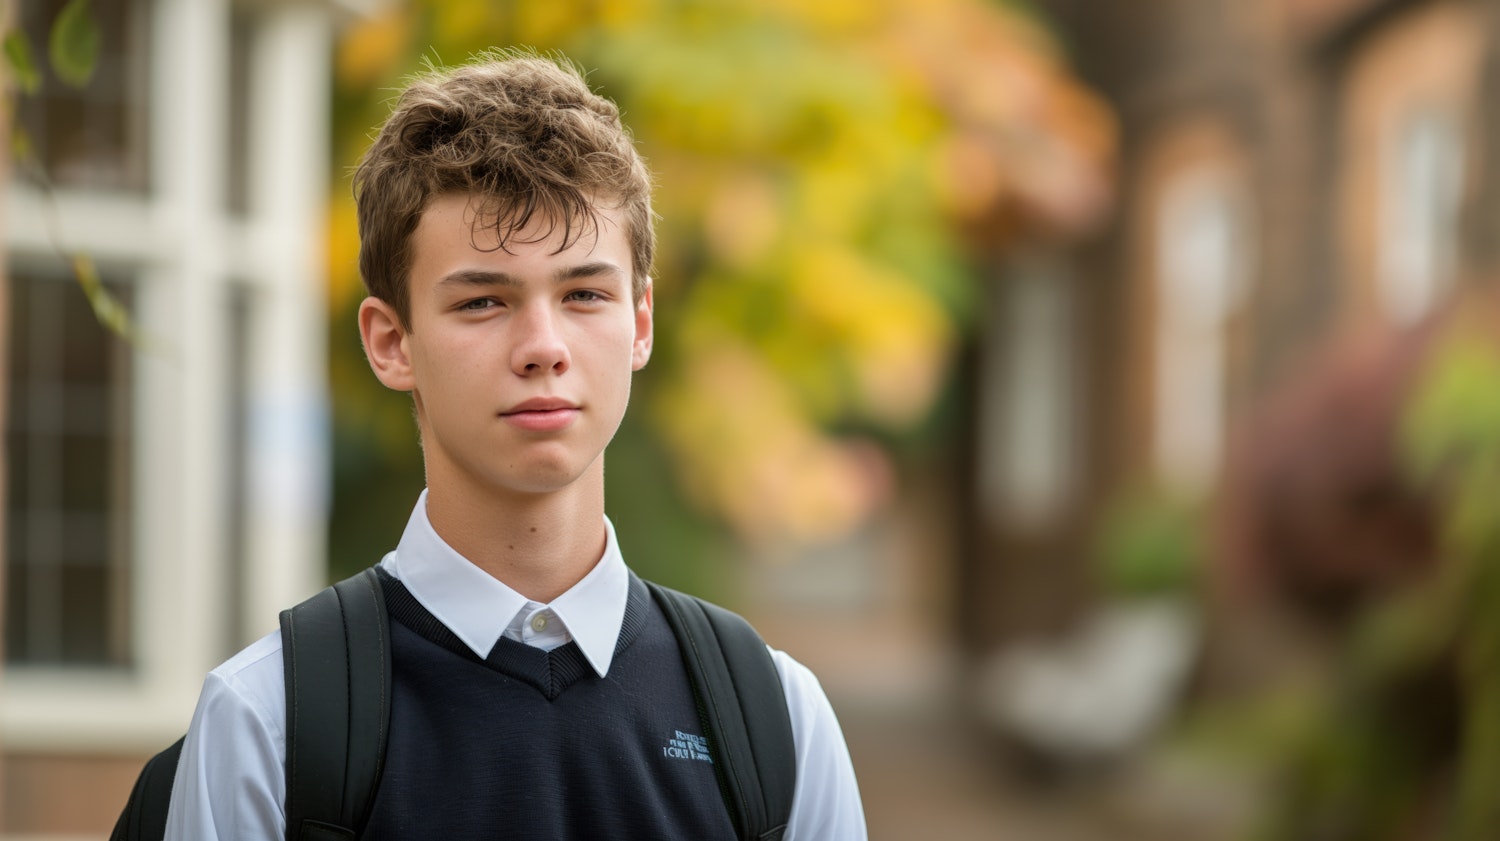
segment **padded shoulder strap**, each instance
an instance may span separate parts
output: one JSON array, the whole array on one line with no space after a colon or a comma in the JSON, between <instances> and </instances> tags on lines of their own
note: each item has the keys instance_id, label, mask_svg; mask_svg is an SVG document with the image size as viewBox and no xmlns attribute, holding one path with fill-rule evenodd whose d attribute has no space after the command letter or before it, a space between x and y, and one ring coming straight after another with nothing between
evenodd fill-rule
<instances>
[{"instance_id":1,"label":"padded shoulder strap","mask_svg":"<svg viewBox=\"0 0 1500 841\"><path fill-rule=\"evenodd\" d=\"M156 755L146 763L110 836L110 841L160 841L164 837L171 792L185 737Z\"/></svg>"},{"instance_id":2,"label":"padded shoulder strap","mask_svg":"<svg viewBox=\"0 0 1500 841\"><path fill-rule=\"evenodd\" d=\"M707 738L715 757L715 770L739 838L745 841L780 841L789 820L796 775L795 746L782 684L766 644L743 617L694 597L647 582L677 637L697 699Z\"/></svg>"},{"instance_id":3,"label":"padded shoulder strap","mask_svg":"<svg viewBox=\"0 0 1500 841\"><path fill-rule=\"evenodd\" d=\"M324 590L280 615L286 688L287 841L338 841L357 838L369 813L382 768L389 724L391 659L386 608L378 575L373 567Z\"/></svg>"}]
</instances>

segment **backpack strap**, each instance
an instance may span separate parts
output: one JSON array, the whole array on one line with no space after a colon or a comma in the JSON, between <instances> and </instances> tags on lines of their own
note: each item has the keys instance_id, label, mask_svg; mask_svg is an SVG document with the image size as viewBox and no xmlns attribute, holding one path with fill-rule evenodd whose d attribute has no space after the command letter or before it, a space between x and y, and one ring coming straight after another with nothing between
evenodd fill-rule
<instances>
[{"instance_id":1,"label":"backpack strap","mask_svg":"<svg viewBox=\"0 0 1500 841\"><path fill-rule=\"evenodd\" d=\"M385 602L377 571L372 567L325 590L280 614L286 689L287 841L347 841L358 837L368 816L381 773L389 728L391 655Z\"/></svg>"},{"instance_id":2,"label":"backpack strap","mask_svg":"<svg viewBox=\"0 0 1500 841\"><path fill-rule=\"evenodd\" d=\"M715 762L714 767L738 837L744 841L780 841L789 820L796 776L795 746L782 683L766 644L744 618L718 606L648 581L648 586L661 607L680 645Z\"/></svg>"},{"instance_id":3,"label":"backpack strap","mask_svg":"<svg viewBox=\"0 0 1500 841\"><path fill-rule=\"evenodd\" d=\"M128 800L110 836L110 841L161 841L164 837L171 792L185 737L154 756L146 764L138 777Z\"/></svg>"}]
</instances>

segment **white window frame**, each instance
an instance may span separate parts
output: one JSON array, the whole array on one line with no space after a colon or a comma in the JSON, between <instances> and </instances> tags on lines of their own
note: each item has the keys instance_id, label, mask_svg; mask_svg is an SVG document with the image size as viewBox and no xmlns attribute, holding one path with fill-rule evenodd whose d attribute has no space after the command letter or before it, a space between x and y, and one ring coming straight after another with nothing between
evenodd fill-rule
<instances>
[{"instance_id":1,"label":"white window frame","mask_svg":"<svg viewBox=\"0 0 1500 841\"><path fill-rule=\"evenodd\" d=\"M263 631L273 630L277 611L317 590L326 576L327 410L322 260L329 104L324 86L309 81L328 78L333 38L329 10L321 3L258 5L252 46L251 209L243 219L231 216L224 202L230 5L235 0L156 0L151 4L152 42L175 47L154 52L151 74L151 187L143 196L60 190L54 201L17 182L6 195L6 249L17 259L56 259L57 247L135 270L134 319L167 350L138 354L133 385L132 667L128 670L8 665L0 677L0 739L10 751L142 752L160 749L185 730L204 674L244 641L224 622L228 598L243 600L235 614L257 618ZM245 496L246 564L254 573L243 592L228 592L226 471L231 468L224 377L231 284L248 285L253 297L245 464L258 466ZM55 244L46 224L48 214L62 220L63 241Z\"/></svg>"}]
</instances>

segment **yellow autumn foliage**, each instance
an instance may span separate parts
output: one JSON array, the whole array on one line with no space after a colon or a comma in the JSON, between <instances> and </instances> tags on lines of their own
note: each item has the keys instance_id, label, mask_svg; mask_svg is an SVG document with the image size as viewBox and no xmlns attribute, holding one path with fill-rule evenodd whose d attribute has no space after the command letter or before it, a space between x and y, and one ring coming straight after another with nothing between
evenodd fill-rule
<instances>
[{"instance_id":1,"label":"yellow autumn foliage","mask_svg":"<svg viewBox=\"0 0 1500 841\"><path fill-rule=\"evenodd\" d=\"M411 26L410 15L401 7L393 7L381 13L358 21L345 32L338 46L336 57L336 77L341 84L349 88L367 87L374 88L391 84L393 78L399 70Z\"/></svg>"},{"instance_id":2,"label":"yellow autumn foliage","mask_svg":"<svg viewBox=\"0 0 1500 841\"><path fill-rule=\"evenodd\" d=\"M851 250L822 246L798 252L787 274L790 314L816 333L829 339L829 354L843 357L856 382L853 391L859 409L881 423L899 428L915 422L930 405L941 382L958 331L950 316L912 280Z\"/></svg>"},{"instance_id":3,"label":"yellow autumn foliage","mask_svg":"<svg viewBox=\"0 0 1500 841\"><path fill-rule=\"evenodd\" d=\"M678 471L691 499L700 500L710 512L727 518L740 534L750 537L817 541L835 538L860 525L890 494L889 470L878 450L866 442L836 440L820 432L798 408L798 398L753 349L720 340L695 349L680 379L674 380L661 393L654 415L669 438L680 443L685 457L678 460Z\"/></svg>"}]
</instances>

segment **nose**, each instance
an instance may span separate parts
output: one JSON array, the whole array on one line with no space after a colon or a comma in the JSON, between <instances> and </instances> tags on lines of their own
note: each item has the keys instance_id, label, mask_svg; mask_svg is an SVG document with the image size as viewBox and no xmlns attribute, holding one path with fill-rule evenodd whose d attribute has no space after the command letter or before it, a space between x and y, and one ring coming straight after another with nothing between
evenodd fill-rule
<instances>
[{"instance_id":1,"label":"nose","mask_svg":"<svg viewBox=\"0 0 1500 841\"><path fill-rule=\"evenodd\" d=\"M544 306L530 307L518 314L513 323L517 332L512 350L512 369L518 376L529 376L547 372L564 373L570 365L570 356L567 345L556 321L556 315Z\"/></svg>"}]
</instances>

